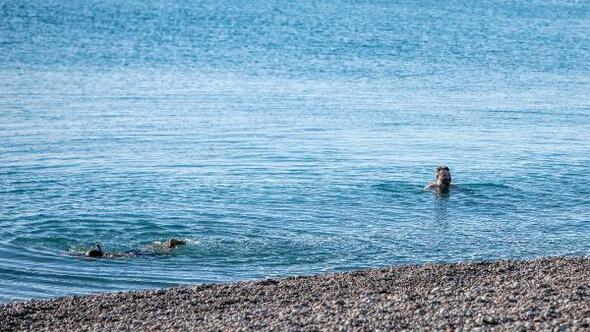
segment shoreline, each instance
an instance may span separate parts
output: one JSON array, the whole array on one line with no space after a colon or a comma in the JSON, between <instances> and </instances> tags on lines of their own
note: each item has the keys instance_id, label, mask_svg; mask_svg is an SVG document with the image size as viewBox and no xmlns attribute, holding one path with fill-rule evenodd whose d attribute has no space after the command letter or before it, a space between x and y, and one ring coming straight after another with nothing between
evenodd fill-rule
<instances>
[{"instance_id":1,"label":"shoreline","mask_svg":"<svg viewBox=\"0 0 590 332\"><path fill-rule=\"evenodd\" d=\"M76 296L0 304L0 331L26 330L255 330L383 330L422 329L447 330L479 328L483 330L590 330L590 257L550 257L530 260L510 260L440 264L404 265L339 273L231 283L176 287L168 289L135 291Z\"/></svg>"}]
</instances>

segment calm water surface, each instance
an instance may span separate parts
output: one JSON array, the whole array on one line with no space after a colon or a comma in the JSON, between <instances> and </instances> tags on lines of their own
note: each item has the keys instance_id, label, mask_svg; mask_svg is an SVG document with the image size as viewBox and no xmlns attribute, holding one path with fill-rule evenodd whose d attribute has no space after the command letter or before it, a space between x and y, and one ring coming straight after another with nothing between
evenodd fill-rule
<instances>
[{"instance_id":1,"label":"calm water surface","mask_svg":"<svg viewBox=\"0 0 590 332\"><path fill-rule=\"evenodd\" d=\"M26 1L0 2L0 302L77 294L342 271L395 264L590 254L590 34L590 3L583 1L392 2L388 1L211 2L205 1ZM110 260L91 260L78 256L96 242L112 253L131 251L171 237L184 238L189 244L170 254ZM457 187L443 197L423 190L438 164L450 165Z\"/></svg>"}]
</instances>

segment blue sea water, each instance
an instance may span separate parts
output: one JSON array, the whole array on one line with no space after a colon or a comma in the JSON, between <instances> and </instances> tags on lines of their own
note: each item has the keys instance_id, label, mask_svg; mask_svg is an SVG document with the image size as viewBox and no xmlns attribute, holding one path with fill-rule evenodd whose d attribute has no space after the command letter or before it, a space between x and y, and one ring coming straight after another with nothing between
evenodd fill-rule
<instances>
[{"instance_id":1,"label":"blue sea water","mask_svg":"<svg viewBox=\"0 0 590 332\"><path fill-rule=\"evenodd\" d=\"M0 291L0 302L57 296L330 272L400 264L590 254L590 2L586 1L222 1L9 0L0 2ZM79 255L98 241L109 252L131 252L171 237L186 239L187 245L169 254L88 260ZM446 196L422 190L440 163L450 165L457 186Z\"/></svg>"}]
</instances>

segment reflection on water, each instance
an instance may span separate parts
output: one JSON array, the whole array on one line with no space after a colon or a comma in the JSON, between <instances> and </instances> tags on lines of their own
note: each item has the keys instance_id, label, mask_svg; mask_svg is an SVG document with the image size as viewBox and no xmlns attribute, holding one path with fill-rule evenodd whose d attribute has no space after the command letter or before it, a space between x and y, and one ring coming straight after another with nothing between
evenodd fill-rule
<instances>
[{"instance_id":1,"label":"reflection on water","mask_svg":"<svg viewBox=\"0 0 590 332\"><path fill-rule=\"evenodd\" d=\"M437 190L433 190L434 198L435 196L434 203L434 209L435 221L441 223L447 221L448 213L448 205L451 203L449 202L451 195L451 191L455 191L455 187L450 190L449 189Z\"/></svg>"}]
</instances>

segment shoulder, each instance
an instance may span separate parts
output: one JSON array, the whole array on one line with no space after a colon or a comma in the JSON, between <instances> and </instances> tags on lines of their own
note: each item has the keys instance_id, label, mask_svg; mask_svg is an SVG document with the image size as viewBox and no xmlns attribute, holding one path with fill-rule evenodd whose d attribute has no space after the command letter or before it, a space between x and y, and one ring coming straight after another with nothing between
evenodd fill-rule
<instances>
[{"instance_id":1,"label":"shoulder","mask_svg":"<svg viewBox=\"0 0 590 332\"><path fill-rule=\"evenodd\" d=\"M430 183L424 188L425 190L430 189L436 189L438 186L436 182L432 182L434 183Z\"/></svg>"}]
</instances>

